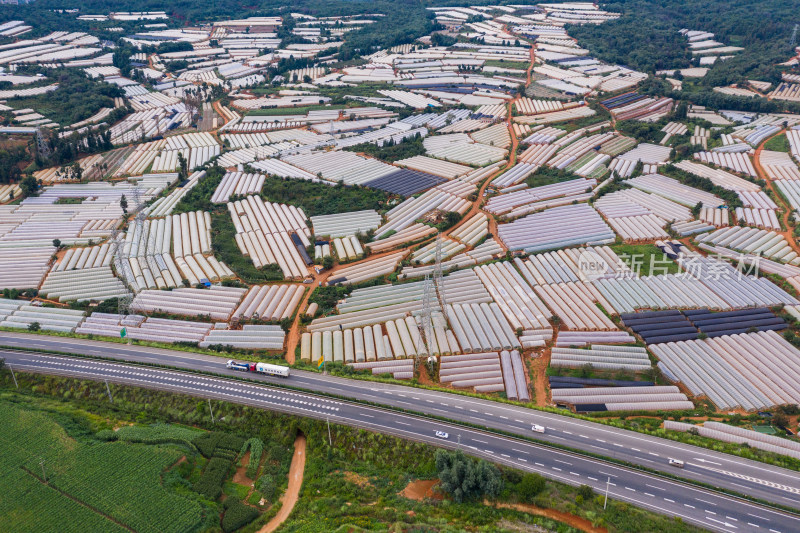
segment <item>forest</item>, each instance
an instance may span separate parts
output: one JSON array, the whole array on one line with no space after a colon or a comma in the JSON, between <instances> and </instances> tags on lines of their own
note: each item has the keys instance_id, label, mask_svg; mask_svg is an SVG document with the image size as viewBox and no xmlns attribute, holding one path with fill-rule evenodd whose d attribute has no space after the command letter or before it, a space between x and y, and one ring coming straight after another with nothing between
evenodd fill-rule
<instances>
[{"instance_id":1,"label":"forest","mask_svg":"<svg viewBox=\"0 0 800 533\"><path fill-rule=\"evenodd\" d=\"M38 66L23 67L18 70L19 74L43 72L48 79L58 83L58 87L55 91L39 96L11 99L10 104L16 108L33 108L50 119L63 125L67 125L82 121L92 116L102 108L114 108L114 97L123 97L124 93L118 86L89 78L82 70L72 69L42 69Z\"/></svg>"},{"instance_id":2,"label":"forest","mask_svg":"<svg viewBox=\"0 0 800 533\"><path fill-rule=\"evenodd\" d=\"M691 2L684 0L616 0L602 5L605 10L624 13L619 19L599 25L570 26L567 31L583 45L604 60L647 72L658 70L688 67L691 56L686 39L678 31L683 28L715 32L715 40L728 45L745 47L744 51L710 70L701 83L709 87L735 83L746 77L774 82L778 81L779 71L773 65L787 60L791 53L790 39L797 12L797 3L791 0L711 0L704 2Z\"/></svg>"},{"instance_id":3,"label":"forest","mask_svg":"<svg viewBox=\"0 0 800 533\"><path fill-rule=\"evenodd\" d=\"M162 0L135 0L124 5L126 11L146 11L165 10L171 17L170 22L177 21L178 25L190 25L217 20L255 16L283 16L287 10L317 16L339 16L378 15L371 18L377 22L348 33L346 42L339 51L339 58L346 60L370 53L380 48L409 43L435 29L432 14L425 9L425 3L408 0L342 1L308 0L262 0L258 2L245 2L241 0L215 0L211 2L196 2L188 0L176 0L169 2ZM122 25L126 32L132 32L136 24L114 22L103 24L78 22L74 16L54 13L55 9L79 9L83 13L106 13L120 10L119 4L108 0L38 0L30 4L10 7L0 6L0 21L19 19L38 22L34 36L60 30L77 31L90 31L97 35L97 26Z\"/></svg>"}]
</instances>

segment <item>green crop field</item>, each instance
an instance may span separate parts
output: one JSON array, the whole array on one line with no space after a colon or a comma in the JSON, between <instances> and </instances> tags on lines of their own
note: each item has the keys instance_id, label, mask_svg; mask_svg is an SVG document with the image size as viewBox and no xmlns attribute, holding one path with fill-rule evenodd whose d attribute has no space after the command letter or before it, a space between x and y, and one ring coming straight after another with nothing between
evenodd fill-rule
<instances>
[{"instance_id":1,"label":"green crop field","mask_svg":"<svg viewBox=\"0 0 800 533\"><path fill-rule=\"evenodd\" d=\"M123 532L128 528L141 532L189 531L198 528L202 521L201 504L164 489L161 484L161 474L184 454L178 447L115 442L84 444L73 439L49 416L0 402L0 450L0 494L0 531L29 532L37 531L86 532L90 531ZM42 461L48 484L43 483Z\"/></svg>"}]
</instances>

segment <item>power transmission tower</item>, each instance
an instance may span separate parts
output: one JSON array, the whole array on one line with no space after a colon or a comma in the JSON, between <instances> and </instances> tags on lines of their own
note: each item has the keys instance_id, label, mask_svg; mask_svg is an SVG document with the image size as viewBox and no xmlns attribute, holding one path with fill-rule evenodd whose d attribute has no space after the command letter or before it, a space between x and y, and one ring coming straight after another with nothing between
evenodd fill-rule
<instances>
[{"instance_id":1,"label":"power transmission tower","mask_svg":"<svg viewBox=\"0 0 800 533\"><path fill-rule=\"evenodd\" d=\"M433 278L427 273L423 282L423 304L420 318L421 322L419 327L421 337L430 351L436 344L435 333L433 329L433 318L434 312L439 312L447 322L447 304L444 286L442 278L443 276L441 262L442 257L443 239L439 233L435 245L435 261L433 273Z\"/></svg>"},{"instance_id":2,"label":"power transmission tower","mask_svg":"<svg viewBox=\"0 0 800 533\"><path fill-rule=\"evenodd\" d=\"M442 256L443 240L440 232L437 236L435 252L435 262L433 282L439 307L444 318L447 319L447 305L441 262Z\"/></svg>"},{"instance_id":3,"label":"power transmission tower","mask_svg":"<svg viewBox=\"0 0 800 533\"><path fill-rule=\"evenodd\" d=\"M40 156L43 160L48 160L51 154L49 145L46 140L42 131L42 128L37 127L36 132L36 145L37 151Z\"/></svg>"},{"instance_id":4,"label":"power transmission tower","mask_svg":"<svg viewBox=\"0 0 800 533\"><path fill-rule=\"evenodd\" d=\"M797 41L797 36L798 30L800 26L799 24L795 24L793 28L793 29L790 40L790 46L793 50L795 48Z\"/></svg>"},{"instance_id":5,"label":"power transmission tower","mask_svg":"<svg viewBox=\"0 0 800 533\"><path fill-rule=\"evenodd\" d=\"M113 255L115 268L118 274L129 287L136 287L136 281L130 265L130 250L126 245L125 239L123 239L120 230L116 228L112 231ZM133 227L129 226L128 231L132 232L132 236L136 238L140 238L142 234L146 214L143 209L142 194L141 189L137 183L131 190L134 216ZM118 298L118 314L124 317L129 314L130 307L132 303L135 291L129 290L126 294Z\"/></svg>"},{"instance_id":6,"label":"power transmission tower","mask_svg":"<svg viewBox=\"0 0 800 533\"><path fill-rule=\"evenodd\" d=\"M122 233L117 227L111 233L113 263L118 276L121 278L129 289L135 282L129 259L129 255L125 245L125 241L122 237ZM118 297L118 314L124 317L127 315L133 298L133 292L129 290L125 294Z\"/></svg>"},{"instance_id":7,"label":"power transmission tower","mask_svg":"<svg viewBox=\"0 0 800 533\"><path fill-rule=\"evenodd\" d=\"M429 348L433 346L432 339L433 332L432 325L432 319L434 291L432 280L427 273L423 282L423 303L419 326L420 334L425 345Z\"/></svg>"}]
</instances>

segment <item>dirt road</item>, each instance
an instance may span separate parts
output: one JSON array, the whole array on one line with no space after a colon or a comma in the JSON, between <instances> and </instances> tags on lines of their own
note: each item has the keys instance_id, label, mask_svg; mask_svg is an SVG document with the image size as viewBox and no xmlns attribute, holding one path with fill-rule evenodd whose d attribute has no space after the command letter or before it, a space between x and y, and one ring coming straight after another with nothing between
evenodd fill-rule
<instances>
[{"instance_id":1,"label":"dirt road","mask_svg":"<svg viewBox=\"0 0 800 533\"><path fill-rule=\"evenodd\" d=\"M297 502L299 495L300 489L302 485L306 458L306 437L300 433L295 440L295 448L290 467L288 488L281 498L282 505L277 515L270 520L265 526L260 529L259 533L271 533L281 526L284 521L288 518Z\"/></svg>"},{"instance_id":2,"label":"dirt road","mask_svg":"<svg viewBox=\"0 0 800 533\"><path fill-rule=\"evenodd\" d=\"M766 143L771 139L786 132L782 130L765 140L757 147L753 160L754 167L759 179L763 179L766 183L768 189L772 191L780 207L783 207L782 224L787 229L778 232L785 238L794 251L800 254L800 246L794 237L789 222L790 217L793 212L792 207L786 204L771 180L768 177L760 162L760 156Z\"/></svg>"}]
</instances>

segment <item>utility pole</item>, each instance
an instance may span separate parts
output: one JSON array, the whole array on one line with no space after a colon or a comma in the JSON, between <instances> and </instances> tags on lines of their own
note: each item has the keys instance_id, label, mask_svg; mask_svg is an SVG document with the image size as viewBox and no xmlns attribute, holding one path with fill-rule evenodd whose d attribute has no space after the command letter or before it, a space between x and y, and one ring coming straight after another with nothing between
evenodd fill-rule
<instances>
[{"instance_id":1,"label":"utility pole","mask_svg":"<svg viewBox=\"0 0 800 533\"><path fill-rule=\"evenodd\" d=\"M330 426L330 422L329 417L326 417L327 426L329 438L329 446L332 447L332 440Z\"/></svg>"},{"instance_id":2,"label":"utility pole","mask_svg":"<svg viewBox=\"0 0 800 533\"><path fill-rule=\"evenodd\" d=\"M461 434L458 434L457 437L458 444L457 442L458 449L460 449L460 446Z\"/></svg>"},{"instance_id":3,"label":"utility pole","mask_svg":"<svg viewBox=\"0 0 800 533\"><path fill-rule=\"evenodd\" d=\"M112 394L111 394L109 385L107 380L105 380L106 390L107 388L107 393L111 403L113 403L113 399Z\"/></svg>"},{"instance_id":4,"label":"utility pole","mask_svg":"<svg viewBox=\"0 0 800 533\"><path fill-rule=\"evenodd\" d=\"M604 510L606 509L608 497L610 482L610 475L607 480L607 484L606 488L604 504Z\"/></svg>"},{"instance_id":5,"label":"utility pole","mask_svg":"<svg viewBox=\"0 0 800 533\"><path fill-rule=\"evenodd\" d=\"M212 407L210 401L210 397L208 400L208 404L212 420L212 423L215 423Z\"/></svg>"},{"instance_id":6,"label":"utility pole","mask_svg":"<svg viewBox=\"0 0 800 533\"><path fill-rule=\"evenodd\" d=\"M17 389L19 389L18 383L16 379L15 374L11 365L8 365L10 371L11 371L14 382Z\"/></svg>"}]
</instances>

